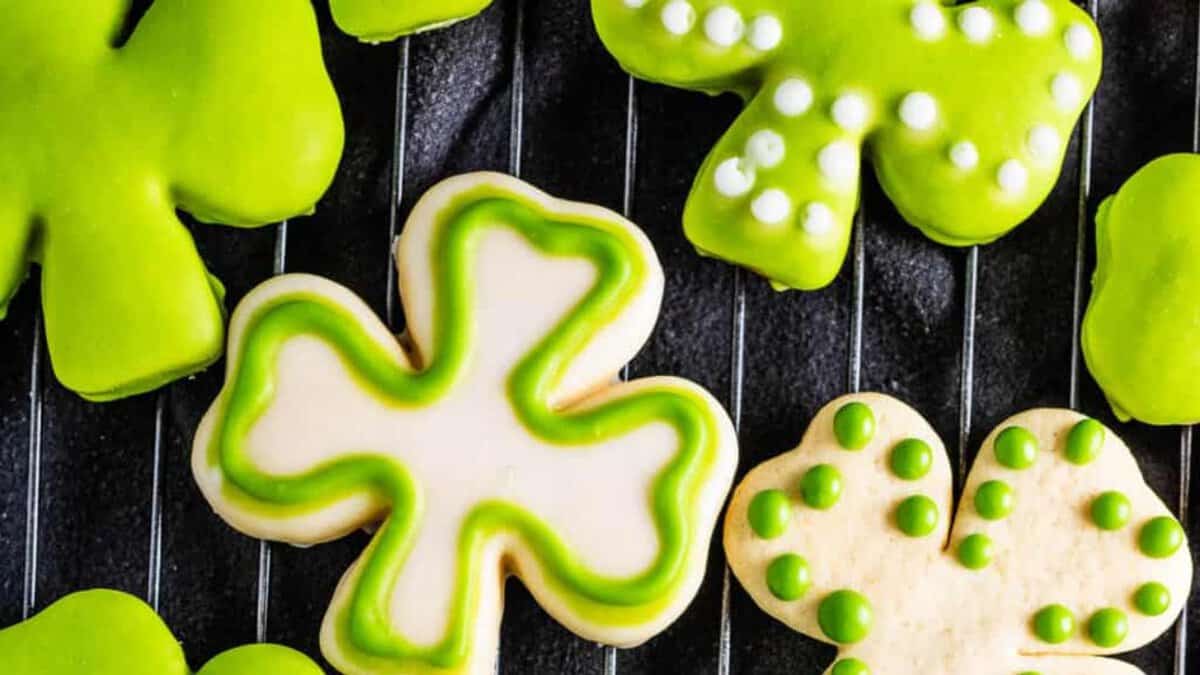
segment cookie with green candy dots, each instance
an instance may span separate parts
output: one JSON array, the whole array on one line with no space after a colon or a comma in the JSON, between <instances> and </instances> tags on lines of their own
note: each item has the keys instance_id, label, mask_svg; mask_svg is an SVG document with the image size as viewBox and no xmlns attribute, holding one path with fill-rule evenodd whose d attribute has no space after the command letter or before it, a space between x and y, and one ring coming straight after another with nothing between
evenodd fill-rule
<instances>
[{"instance_id":1,"label":"cookie with green candy dots","mask_svg":"<svg viewBox=\"0 0 1200 675\"><path fill-rule=\"evenodd\" d=\"M726 517L724 542L731 569L751 597L766 612L801 633L840 649L829 675L910 675L917 673L1088 675L1137 675L1139 668L1103 656L1135 650L1165 632L1185 606L1194 569L1183 529L1143 479L1134 458L1121 439L1097 422L1069 410L1036 409L1009 418L986 438L965 485L956 518L951 521L953 475L945 449L930 425L916 412L893 397L863 393L838 399L819 411L798 447L753 469L736 490Z\"/></svg>"},{"instance_id":2,"label":"cookie with green candy dots","mask_svg":"<svg viewBox=\"0 0 1200 675\"><path fill-rule=\"evenodd\" d=\"M1059 176L1069 137L1101 74L1100 36L1087 14L1067 0L986 0L949 6L930 0L886 0L831 2L780 0L592 0L595 21L605 45L630 73L648 80L711 93L734 92L747 101L745 110L708 156L688 198L683 219L687 236L700 251L755 270L781 288L818 289L833 281L846 256L859 190L863 153L871 157L880 183L905 219L935 241L960 247L994 241L1028 218L1047 196Z\"/></svg>"},{"instance_id":3,"label":"cookie with green candy dots","mask_svg":"<svg viewBox=\"0 0 1200 675\"><path fill-rule=\"evenodd\" d=\"M175 675L187 675L191 673L179 642L151 607L135 597L117 591L91 590L70 595L58 601L28 621L0 631L0 671L8 675ZM299 652L278 645L258 644L230 650L216 657L201 669L196 675L322 675L322 669Z\"/></svg>"},{"instance_id":4,"label":"cookie with green candy dots","mask_svg":"<svg viewBox=\"0 0 1200 675\"><path fill-rule=\"evenodd\" d=\"M1188 425L1200 422L1200 334L1196 329L1200 319L1200 155L1178 154L1157 159L1136 173L1118 192L1101 204L1096 220L1097 267L1094 274L1092 295L1082 325L1082 347L1089 370L1104 391L1117 416L1122 420L1135 419L1156 425Z\"/></svg>"},{"instance_id":5,"label":"cookie with green candy dots","mask_svg":"<svg viewBox=\"0 0 1200 675\"><path fill-rule=\"evenodd\" d=\"M175 209L189 212L201 221L251 227L310 212L331 181L342 150L343 132L339 104L324 67L314 12L308 0L156 0L123 47L112 45L129 9L129 0L6 2L0 37L5 56L0 64L0 267L0 318L33 263L41 266L41 294L50 360L62 384L91 400L110 400L140 393L201 369L219 358L223 343L223 288L207 270Z\"/></svg>"},{"instance_id":6,"label":"cookie with green candy dots","mask_svg":"<svg viewBox=\"0 0 1200 675\"><path fill-rule=\"evenodd\" d=\"M402 36L442 27L473 16L491 5L491 0L330 0L331 12L336 23L344 31L365 41L374 43L383 42Z\"/></svg>"},{"instance_id":7,"label":"cookie with green candy dots","mask_svg":"<svg viewBox=\"0 0 1200 675\"><path fill-rule=\"evenodd\" d=\"M598 207L556 200L506 175L477 174L453 178L432 189L417 205L395 249L408 332L398 341L360 298L330 281L305 275L278 277L249 294L231 320L227 382L196 434L193 473L210 504L233 526L253 536L307 546L328 541L384 520L371 543L337 589L322 629L322 650L333 665L347 673L493 673L507 575L519 576L548 614L586 639L625 647L644 642L672 623L694 596L703 577L710 537L736 465L736 439L731 422L718 403L697 385L676 378L653 377L622 383L616 377L649 336L660 307L664 276L646 235L618 215Z\"/></svg>"}]
</instances>

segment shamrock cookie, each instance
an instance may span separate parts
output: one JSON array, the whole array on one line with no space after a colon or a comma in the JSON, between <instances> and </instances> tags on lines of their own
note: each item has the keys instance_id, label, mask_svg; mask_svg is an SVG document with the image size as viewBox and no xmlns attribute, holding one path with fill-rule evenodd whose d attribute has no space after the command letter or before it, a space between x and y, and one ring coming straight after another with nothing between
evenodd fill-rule
<instances>
[{"instance_id":1,"label":"shamrock cookie","mask_svg":"<svg viewBox=\"0 0 1200 675\"><path fill-rule=\"evenodd\" d=\"M1200 336L1195 327L1200 324L1200 156L1180 154L1159 158L1135 174L1116 195L1102 202L1097 217L1098 263L1093 282L1093 293L1082 326L1082 347L1089 369L1106 394L1118 417L1163 425L1200 423Z\"/></svg>"},{"instance_id":2,"label":"shamrock cookie","mask_svg":"<svg viewBox=\"0 0 1200 675\"><path fill-rule=\"evenodd\" d=\"M25 623L0 631L0 672L10 675L185 675L190 672L180 644L150 607L137 598L116 591L94 590L67 596ZM287 648L274 645L253 645L232 650L217 657L199 671L198 675L322 675L321 669L304 655Z\"/></svg>"},{"instance_id":3,"label":"shamrock cookie","mask_svg":"<svg viewBox=\"0 0 1200 675\"><path fill-rule=\"evenodd\" d=\"M845 257L858 198L862 147L869 149L880 183L905 218L937 242L960 246L994 241L1024 220L1042 203L1057 180L1070 134L1101 74L1101 48L1098 32L1088 16L1068 0L987 0L947 6L933 0L799 2L780 0L592 0L596 25L605 44L629 72L649 80L712 93L735 92L747 101L747 108L707 158L686 205L683 221L687 236L700 251L753 269L781 287L816 289L833 281Z\"/></svg>"},{"instance_id":4,"label":"shamrock cookie","mask_svg":"<svg viewBox=\"0 0 1200 675\"><path fill-rule=\"evenodd\" d=\"M334 20L342 30L367 42L384 42L400 36L429 30L451 24L479 13L491 4L490 0L329 0Z\"/></svg>"},{"instance_id":5,"label":"shamrock cookie","mask_svg":"<svg viewBox=\"0 0 1200 675\"><path fill-rule=\"evenodd\" d=\"M1122 662L1098 657L1135 649L1165 632L1186 604L1193 568L1183 529L1144 481L1129 449L1108 428L1073 411L1049 409L1031 410L1008 419L984 441L951 528L952 475L945 449L928 423L905 404L884 395L864 394L839 398L819 412L798 448L752 470L736 491L725 521L725 548L734 574L760 607L798 632L838 646L840 652L828 675L911 675L915 673L1130 675L1142 672Z\"/></svg>"},{"instance_id":6,"label":"shamrock cookie","mask_svg":"<svg viewBox=\"0 0 1200 675\"><path fill-rule=\"evenodd\" d=\"M47 339L53 368L64 385L93 400L109 400L143 392L200 369L217 359L223 344L223 289L206 269L175 209L188 211L202 221L252 227L310 211L332 179L341 152L343 135L339 104L324 69L314 14L308 0L156 0L124 47L112 46L128 9L128 0L6 2L0 33L0 177L0 318L32 262L39 264Z\"/></svg>"},{"instance_id":7,"label":"shamrock cookie","mask_svg":"<svg viewBox=\"0 0 1200 675\"><path fill-rule=\"evenodd\" d=\"M246 297L231 322L227 384L199 428L193 451L193 474L219 515L247 534L304 546L329 541L381 520L385 521L337 590L323 628L322 649L334 666L348 673L487 673L493 671L506 575L519 576L550 615L587 639L623 646L639 644L667 627L693 598L704 572L709 538L736 464L736 438L728 416L710 395L689 381L659 376L620 384L616 376L649 336L660 305L664 279L651 244L634 225L599 207L555 200L514 179L489 173L451 178L429 192L416 207L395 251L409 332L398 341L362 301L342 287L313 276L291 275L271 280Z\"/></svg>"}]
</instances>

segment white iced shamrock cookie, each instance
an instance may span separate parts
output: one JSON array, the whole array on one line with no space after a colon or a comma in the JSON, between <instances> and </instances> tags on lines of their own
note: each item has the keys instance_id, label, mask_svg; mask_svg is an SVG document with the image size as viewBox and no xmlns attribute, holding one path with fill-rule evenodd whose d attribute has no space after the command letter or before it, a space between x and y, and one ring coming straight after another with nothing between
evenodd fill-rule
<instances>
[{"instance_id":1,"label":"white iced shamrock cookie","mask_svg":"<svg viewBox=\"0 0 1200 675\"><path fill-rule=\"evenodd\" d=\"M573 631L591 640L626 646L643 642L669 625L692 599L703 577L710 536L735 470L737 441L730 421L714 398L691 382L662 376L620 383L616 376L649 336L661 302L663 272L647 239L635 226L603 208L555 200L512 178L489 173L453 178L432 189L417 206L395 250L409 331L398 340L357 296L330 281L303 275L282 276L259 287L242 302L231 321L227 383L197 432L193 457L194 476L213 507L233 526L253 536L303 545L322 543L383 520L371 544L345 576L326 615L321 644L327 659L345 673L492 673L507 575L519 576L545 610Z\"/></svg>"},{"instance_id":2,"label":"white iced shamrock cookie","mask_svg":"<svg viewBox=\"0 0 1200 675\"><path fill-rule=\"evenodd\" d=\"M795 630L840 647L830 675L907 675L961 673L976 675L1131 675L1141 670L1103 655L1133 650L1165 632L1185 605L1193 566L1182 528L1145 482L1128 448L1109 429L1075 412L1053 409L1031 410L1004 421L982 444L951 530L952 475L945 449L928 423L912 409L887 395L863 394L837 399L817 414L799 447L753 469L736 490L726 517L724 545L734 574L760 607Z\"/></svg>"}]
</instances>

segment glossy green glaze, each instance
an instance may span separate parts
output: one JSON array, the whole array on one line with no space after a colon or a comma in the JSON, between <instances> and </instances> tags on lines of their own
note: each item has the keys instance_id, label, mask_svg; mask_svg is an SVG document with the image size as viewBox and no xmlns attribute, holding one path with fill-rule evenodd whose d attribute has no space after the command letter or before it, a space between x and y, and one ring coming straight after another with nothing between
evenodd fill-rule
<instances>
[{"instance_id":1,"label":"glossy green glaze","mask_svg":"<svg viewBox=\"0 0 1200 675\"><path fill-rule=\"evenodd\" d=\"M870 668L862 661L851 657L846 659L842 659L835 663L830 675L870 675Z\"/></svg>"},{"instance_id":2,"label":"glossy green glaze","mask_svg":"<svg viewBox=\"0 0 1200 675\"><path fill-rule=\"evenodd\" d=\"M890 456L889 465L895 475L904 480L911 481L918 480L927 475L933 463L933 457L931 448L927 443L919 439L906 439L895 446Z\"/></svg>"},{"instance_id":3,"label":"glossy green glaze","mask_svg":"<svg viewBox=\"0 0 1200 675\"><path fill-rule=\"evenodd\" d=\"M1124 612L1114 608L1105 608L1094 613L1089 619L1087 628L1089 637L1093 643L1104 648L1112 648L1121 644L1128 634L1129 630L1128 618Z\"/></svg>"},{"instance_id":4,"label":"glossy green glaze","mask_svg":"<svg viewBox=\"0 0 1200 675\"><path fill-rule=\"evenodd\" d=\"M1152 519L1143 526L1139 533L1138 541L1140 550L1146 555L1152 558L1167 558L1175 554L1182 546L1186 538L1182 528L1177 520L1168 516L1160 516Z\"/></svg>"},{"instance_id":5,"label":"glossy green glaze","mask_svg":"<svg viewBox=\"0 0 1200 675\"><path fill-rule=\"evenodd\" d=\"M939 517L937 505L932 499L923 495L917 495L905 499L898 506L895 513L895 522L898 528L906 535L914 538L927 536L936 529Z\"/></svg>"},{"instance_id":6,"label":"glossy green glaze","mask_svg":"<svg viewBox=\"0 0 1200 675\"><path fill-rule=\"evenodd\" d=\"M546 398L590 339L625 308L641 286L650 263L624 226L604 220L559 218L534 201L491 184L482 184L461 195L438 213L430 254L435 261L434 350L422 371L403 370L356 317L328 301L306 294L280 295L256 311L241 335L242 347L216 409L215 426L206 461L224 476L225 498L246 512L272 517L308 514L351 495L370 495L393 505L393 516L379 529L356 571L351 602L331 619L344 652L357 661L398 670L454 667L469 659L484 546L499 532L519 537L531 550L549 583L577 613L609 626L647 621L684 588L687 552L699 536L692 515L697 493L711 476L720 438L719 419L696 393L664 383L569 415L553 409ZM304 474L286 477L262 472L248 454L247 434L271 402L277 375L273 365L284 343L299 336L320 340L335 350L364 389L391 406L415 409L431 405L457 386L480 337L472 332L474 245L487 230L507 227L546 255L581 258L593 264L598 276L590 291L539 345L516 364L507 381L507 394L517 417L531 435L568 448L620 437L652 423L670 425L680 441L677 452L655 481L649 503L659 538L659 554L643 572L627 578L606 577L591 570L540 517L506 501L481 502L461 524L458 577L446 638L430 646L415 645L396 632L388 621L392 583L402 568L421 519L413 478L389 456L349 447L345 457Z\"/></svg>"},{"instance_id":7,"label":"glossy green glaze","mask_svg":"<svg viewBox=\"0 0 1200 675\"><path fill-rule=\"evenodd\" d=\"M440 27L474 16L490 5L492 0L329 0L334 20L342 30L367 42L383 42L402 36Z\"/></svg>"},{"instance_id":8,"label":"glossy green glaze","mask_svg":"<svg viewBox=\"0 0 1200 675\"><path fill-rule=\"evenodd\" d=\"M1119 530L1127 525L1132 515L1132 507L1128 498L1122 493L1118 491L1108 491L1095 498L1090 507L1090 512L1093 523L1102 530L1111 531Z\"/></svg>"},{"instance_id":9,"label":"glossy green glaze","mask_svg":"<svg viewBox=\"0 0 1200 675\"><path fill-rule=\"evenodd\" d=\"M983 519L996 521L1007 517L1012 511L1015 501L1015 493L1009 484L1001 480L990 480L980 485L975 494L974 503L976 511Z\"/></svg>"},{"instance_id":10,"label":"glossy green glaze","mask_svg":"<svg viewBox=\"0 0 1200 675\"><path fill-rule=\"evenodd\" d=\"M1037 612L1033 619L1033 630L1038 639L1048 644L1060 644L1068 640L1075 634L1076 622L1074 615L1065 606L1054 604L1045 607Z\"/></svg>"},{"instance_id":11,"label":"glossy green glaze","mask_svg":"<svg viewBox=\"0 0 1200 675\"><path fill-rule=\"evenodd\" d=\"M1100 36L1088 15L1067 0L1046 0L1050 15L1047 25L1022 30L1015 20L1016 0L934 4L934 33L918 31L913 19L913 0L875 0L871 2L797 2L785 0L697 0L682 6L663 0L591 0L600 38L627 71L644 79L710 93L735 92L746 102L746 109L705 160L684 210L685 234L701 252L745 266L788 288L815 289L833 281L847 253L864 156L871 159L881 186L907 220L937 242L960 246L994 241L1030 216L1055 184L1072 130L1101 73ZM959 26L965 11L986 10L994 28L981 39L973 39ZM862 103L841 103L851 93ZM970 152L955 151L969 142Z\"/></svg>"},{"instance_id":12,"label":"glossy green glaze","mask_svg":"<svg viewBox=\"0 0 1200 675\"><path fill-rule=\"evenodd\" d=\"M1155 160L1135 174L1116 194L1103 202L1096 217L1097 266L1093 280L1093 290L1083 323L1081 341L1088 368L1103 389L1115 413L1123 421L1132 418L1155 425L1195 424L1200 421L1200 333L1195 330L1200 318L1200 208L1200 155L1172 155Z\"/></svg>"},{"instance_id":13,"label":"glossy green glaze","mask_svg":"<svg viewBox=\"0 0 1200 675\"><path fill-rule=\"evenodd\" d=\"M752 528L758 536L764 539L773 539L782 535L786 530L790 521L792 508L791 502L786 493L781 490L766 490L761 492L752 500L749 508L748 519Z\"/></svg>"},{"instance_id":14,"label":"glossy green glaze","mask_svg":"<svg viewBox=\"0 0 1200 675\"><path fill-rule=\"evenodd\" d=\"M0 315L33 264L40 265L46 336L53 369L65 386L92 400L110 400L143 392L206 367L220 356L223 344L223 288L207 271L176 209L190 212L201 221L251 227L310 213L332 179L341 154L344 135L339 105L324 67L313 8L307 0L156 0L124 46L113 47L129 6L128 0L42 0L7 4L0 28L0 45L8 54L0 68Z\"/></svg>"},{"instance_id":15,"label":"glossy green glaze","mask_svg":"<svg viewBox=\"0 0 1200 675\"><path fill-rule=\"evenodd\" d=\"M116 591L95 590L68 595L25 623L0 631L0 671L7 675L160 675L188 675L190 671L178 641L151 608L139 599ZM199 671L198 675L322 675L321 669L306 656L285 647L264 644L238 648L220 655Z\"/></svg>"},{"instance_id":16,"label":"glossy green glaze","mask_svg":"<svg viewBox=\"0 0 1200 675\"><path fill-rule=\"evenodd\" d=\"M840 644L852 644L860 641L868 635L873 621L873 613L869 600L857 591L843 589L834 592L822 600L818 608L818 623L825 635L834 642Z\"/></svg>"},{"instance_id":17,"label":"glossy green glaze","mask_svg":"<svg viewBox=\"0 0 1200 675\"><path fill-rule=\"evenodd\" d=\"M960 563L965 567L972 570L980 570L985 568L991 563L993 556L993 543L989 536L976 533L966 537L960 542L957 552L957 557Z\"/></svg>"},{"instance_id":18,"label":"glossy green glaze","mask_svg":"<svg viewBox=\"0 0 1200 675\"><path fill-rule=\"evenodd\" d=\"M1159 616L1166 612L1171 606L1171 597L1169 589L1163 584L1156 582L1149 582L1139 587L1134 595L1134 604L1140 613L1147 616Z\"/></svg>"},{"instance_id":19,"label":"glossy green glaze","mask_svg":"<svg viewBox=\"0 0 1200 675\"><path fill-rule=\"evenodd\" d=\"M1075 425L1069 433L1064 451L1067 459L1075 465L1085 465L1093 461L1099 454L1103 446L1105 435L1105 427L1094 419L1086 419Z\"/></svg>"},{"instance_id":20,"label":"glossy green glaze","mask_svg":"<svg viewBox=\"0 0 1200 675\"><path fill-rule=\"evenodd\" d=\"M811 585L811 573L808 563L803 557L793 554L785 554L778 557L767 567L767 585L772 594L777 598L784 601L794 601L803 597Z\"/></svg>"},{"instance_id":21,"label":"glossy green glaze","mask_svg":"<svg viewBox=\"0 0 1200 675\"><path fill-rule=\"evenodd\" d=\"M873 439L876 427L875 417L869 406L860 402L852 402L843 406L835 413L834 426L835 435L842 448L849 450L861 450Z\"/></svg>"},{"instance_id":22,"label":"glossy green glaze","mask_svg":"<svg viewBox=\"0 0 1200 675\"><path fill-rule=\"evenodd\" d=\"M843 479L839 470L834 466L827 464L821 464L810 469L802 476L800 488L803 500L809 507L822 510L826 510L836 505L843 491Z\"/></svg>"},{"instance_id":23,"label":"glossy green glaze","mask_svg":"<svg viewBox=\"0 0 1200 675\"><path fill-rule=\"evenodd\" d=\"M1018 426L1014 426L1004 429L996 438L994 444L994 450L997 461L1004 467L1015 470L1021 470L1029 468L1036 461L1038 453L1038 445L1037 440L1029 430Z\"/></svg>"}]
</instances>

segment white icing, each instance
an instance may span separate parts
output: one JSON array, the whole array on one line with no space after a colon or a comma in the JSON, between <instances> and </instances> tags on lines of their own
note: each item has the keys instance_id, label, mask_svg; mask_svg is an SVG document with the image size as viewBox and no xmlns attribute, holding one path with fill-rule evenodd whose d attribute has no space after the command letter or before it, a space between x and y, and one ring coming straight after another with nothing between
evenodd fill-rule
<instances>
[{"instance_id":1,"label":"white icing","mask_svg":"<svg viewBox=\"0 0 1200 675\"><path fill-rule=\"evenodd\" d=\"M1011 194L1017 194L1022 192L1026 189L1028 182L1028 170L1019 160L1011 159L1004 162L999 168L997 174L997 183L1004 192Z\"/></svg>"},{"instance_id":2,"label":"white icing","mask_svg":"<svg viewBox=\"0 0 1200 675\"><path fill-rule=\"evenodd\" d=\"M936 100L929 94L924 92L913 92L904 97L900 106L899 115L904 124L913 130L926 131L933 127L938 117L938 108Z\"/></svg>"},{"instance_id":3,"label":"white icing","mask_svg":"<svg viewBox=\"0 0 1200 675\"><path fill-rule=\"evenodd\" d=\"M802 226L805 232L812 236L825 236L834 230L835 220L834 212L825 204L820 202L812 202L806 208Z\"/></svg>"},{"instance_id":4,"label":"white icing","mask_svg":"<svg viewBox=\"0 0 1200 675\"><path fill-rule=\"evenodd\" d=\"M628 7L636 9L644 7L649 0L624 0L624 4Z\"/></svg>"},{"instance_id":5,"label":"white icing","mask_svg":"<svg viewBox=\"0 0 1200 675\"><path fill-rule=\"evenodd\" d=\"M978 150L975 144L969 141L961 141L952 145L949 150L949 160L958 168L964 170L972 170L978 166L980 158Z\"/></svg>"},{"instance_id":6,"label":"white icing","mask_svg":"<svg viewBox=\"0 0 1200 675\"><path fill-rule=\"evenodd\" d=\"M747 142L745 151L747 157L756 167L769 168L775 167L784 159L786 152L786 144L784 138L774 130L764 129L753 134Z\"/></svg>"},{"instance_id":7,"label":"white icing","mask_svg":"<svg viewBox=\"0 0 1200 675\"><path fill-rule=\"evenodd\" d=\"M731 7L724 5L715 8L708 13L705 19L704 26L705 33L709 41L718 46L729 47L740 41L745 32L745 21L739 12Z\"/></svg>"},{"instance_id":8,"label":"white icing","mask_svg":"<svg viewBox=\"0 0 1200 675\"><path fill-rule=\"evenodd\" d=\"M827 179L839 182L849 181L857 177L858 169L858 163L857 146L851 142L842 140L833 142L825 146L818 154L818 164L821 172Z\"/></svg>"},{"instance_id":9,"label":"white icing","mask_svg":"<svg viewBox=\"0 0 1200 675\"><path fill-rule=\"evenodd\" d=\"M762 51L770 51L779 46L783 37L783 26L779 19L773 15L762 15L752 21L748 35L748 42L755 49Z\"/></svg>"},{"instance_id":10,"label":"white icing","mask_svg":"<svg viewBox=\"0 0 1200 675\"><path fill-rule=\"evenodd\" d=\"M775 225L780 223L790 216L792 208L791 200L782 190L772 188L762 192L752 201L751 208L753 216L762 223L770 225Z\"/></svg>"},{"instance_id":11,"label":"white icing","mask_svg":"<svg viewBox=\"0 0 1200 675\"><path fill-rule=\"evenodd\" d=\"M1086 60L1092 56L1095 45L1094 35L1088 27L1079 23L1074 23L1068 27L1064 33L1064 43L1069 53L1078 60Z\"/></svg>"},{"instance_id":12,"label":"white icing","mask_svg":"<svg viewBox=\"0 0 1200 675\"><path fill-rule=\"evenodd\" d=\"M1053 16L1050 9L1043 0L1025 0L1016 8L1014 17L1017 25L1023 33L1033 36L1043 36L1051 29L1053 22Z\"/></svg>"},{"instance_id":13,"label":"white icing","mask_svg":"<svg viewBox=\"0 0 1200 675\"><path fill-rule=\"evenodd\" d=\"M1043 162L1056 159L1062 147L1062 140L1058 131L1053 127L1043 124L1038 124L1031 128L1027 137L1027 147L1032 157Z\"/></svg>"},{"instance_id":14,"label":"white icing","mask_svg":"<svg viewBox=\"0 0 1200 675\"><path fill-rule=\"evenodd\" d=\"M667 31L674 35L681 36L691 31L696 21L696 12L690 3L685 0L672 0L663 7L661 14L661 20Z\"/></svg>"},{"instance_id":15,"label":"white icing","mask_svg":"<svg viewBox=\"0 0 1200 675\"><path fill-rule=\"evenodd\" d=\"M783 115L789 117L795 117L803 114L811 108L814 98L812 87L806 81L796 78L791 78L784 81L776 88L773 98L774 107Z\"/></svg>"},{"instance_id":16,"label":"white icing","mask_svg":"<svg viewBox=\"0 0 1200 675\"><path fill-rule=\"evenodd\" d=\"M1083 97L1083 87L1078 78L1071 74L1063 72L1055 76L1051 83L1051 93L1058 107L1065 111L1074 111L1080 103Z\"/></svg>"},{"instance_id":17,"label":"white icing","mask_svg":"<svg viewBox=\"0 0 1200 675\"><path fill-rule=\"evenodd\" d=\"M985 43L991 40L995 31L995 17L988 9L977 6L971 6L960 13L958 21L960 29L966 37L968 41L976 43Z\"/></svg>"},{"instance_id":18,"label":"white icing","mask_svg":"<svg viewBox=\"0 0 1200 675\"><path fill-rule=\"evenodd\" d=\"M838 126L848 131L860 131L866 126L869 114L869 108L865 98L857 94L845 94L836 99L831 110L831 114L834 121Z\"/></svg>"},{"instance_id":19,"label":"white icing","mask_svg":"<svg viewBox=\"0 0 1200 675\"><path fill-rule=\"evenodd\" d=\"M721 195L732 198L743 196L751 190L755 182L755 174L752 167L747 166L741 158L730 158L720 163L714 173L714 180L716 189Z\"/></svg>"},{"instance_id":20,"label":"white icing","mask_svg":"<svg viewBox=\"0 0 1200 675\"><path fill-rule=\"evenodd\" d=\"M926 40L935 40L944 36L946 29L946 21L944 11L938 3L927 0L923 0L915 5L910 14L910 21L914 30L919 37Z\"/></svg>"}]
</instances>

